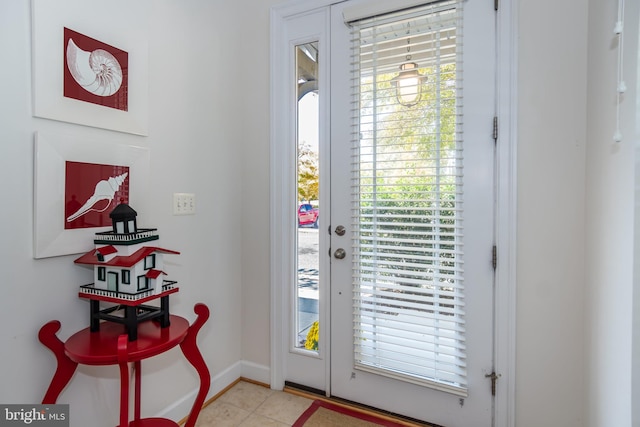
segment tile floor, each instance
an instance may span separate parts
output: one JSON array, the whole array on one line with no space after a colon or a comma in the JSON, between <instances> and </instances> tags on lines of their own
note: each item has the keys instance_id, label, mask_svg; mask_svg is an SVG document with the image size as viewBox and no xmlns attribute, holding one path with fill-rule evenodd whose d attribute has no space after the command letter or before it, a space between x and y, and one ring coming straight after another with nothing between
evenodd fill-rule
<instances>
[{"instance_id":1,"label":"tile floor","mask_svg":"<svg viewBox=\"0 0 640 427\"><path fill-rule=\"evenodd\" d=\"M195 427L290 427L311 404L314 400L285 392L275 391L263 386L243 381L240 381L215 400L207 405L200 414Z\"/></svg>"}]
</instances>

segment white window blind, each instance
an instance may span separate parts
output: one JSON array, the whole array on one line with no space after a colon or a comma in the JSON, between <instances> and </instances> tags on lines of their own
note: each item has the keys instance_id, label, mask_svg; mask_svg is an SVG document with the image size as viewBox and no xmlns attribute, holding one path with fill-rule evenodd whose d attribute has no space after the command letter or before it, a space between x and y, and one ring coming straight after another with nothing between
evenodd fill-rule
<instances>
[{"instance_id":1,"label":"white window blind","mask_svg":"<svg viewBox=\"0 0 640 427\"><path fill-rule=\"evenodd\" d=\"M353 268L354 351L356 368L465 396L466 391L465 320L464 315L462 193L461 11L462 1L450 0L352 22L353 60L353 145L352 206L354 263ZM401 65L406 62L415 63L422 76L420 100L407 106L399 104L395 89Z\"/></svg>"}]
</instances>

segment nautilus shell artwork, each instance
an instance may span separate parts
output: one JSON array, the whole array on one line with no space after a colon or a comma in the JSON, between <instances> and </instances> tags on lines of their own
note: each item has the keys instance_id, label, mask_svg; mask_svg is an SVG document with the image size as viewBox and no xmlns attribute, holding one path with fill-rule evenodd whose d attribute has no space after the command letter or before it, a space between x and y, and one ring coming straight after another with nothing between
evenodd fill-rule
<instances>
[{"instance_id":1,"label":"nautilus shell artwork","mask_svg":"<svg viewBox=\"0 0 640 427\"><path fill-rule=\"evenodd\" d=\"M60 52L64 63L63 67L63 97L123 111L129 111L130 80L129 75L129 52L84 34L65 27L63 41Z\"/></svg>"},{"instance_id":2,"label":"nautilus shell artwork","mask_svg":"<svg viewBox=\"0 0 640 427\"><path fill-rule=\"evenodd\" d=\"M96 185L93 193L77 211L66 218L67 222L71 222L84 215L90 212L103 212L111 205L116 193L127 177L128 173L125 173L117 176L109 177L108 179L99 181ZM108 201L107 206L97 206L99 201Z\"/></svg>"},{"instance_id":3,"label":"nautilus shell artwork","mask_svg":"<svg viewBox=\"0 0 640 427\"><path fill-rule=\"evenodd\" d=\"M123 81L123 73L122 68L115 56L103 49L96 49L90 52L80 49L71 37L68 41L66 49L67 65L70 73L78 84L87 91L95 95L104 97L114 95L120 88Z\"/></svg>"}]
</instances>

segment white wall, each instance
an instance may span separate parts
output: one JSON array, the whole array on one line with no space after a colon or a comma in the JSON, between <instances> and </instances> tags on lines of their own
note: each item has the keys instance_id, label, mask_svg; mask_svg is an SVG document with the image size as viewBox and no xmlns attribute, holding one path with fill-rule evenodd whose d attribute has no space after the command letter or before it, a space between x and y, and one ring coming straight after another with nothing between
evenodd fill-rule
<instances>
[{"instance_id":1,"label":"white wall","mask_svg":"<svg viewBox=\"0 0 640 427\"><path fill-rule=\"evenodd\" d=\"M149 195L133 206L138 212L140 226L158 227L162 244L183 254L172 258L166 267L170 277L179 281L180 292L171 297L172 313L194 320L193 305L197 302L205 302L213 312L211 318L201 331L199 343L213 376L219 375L241 360L242 308L242 155L241 122L235 116L237 76L225 65L238 57L235 38L228 36L236 31L235 22L229 19L228 2L154 0L149 10L149 137L142 137L31 117L30 0L8 0L0 2L0 50L2 54L0 79L0 168L4 202L0 215L0 267L3 293L0 299L0 403L33 403L41 401L55 368L55 358L37 339L38 329L48 321L56 318L62 322L61 339L88 325L88 303L77 297L77 287L92 281L91 271L73 264L74 256L67 256L37 260L32 259L33 159L33 132L69 133L82 139L124 143L150 147ZM91 367L81 366L58 402L70 402L72 427L117 425L119 389L118 371L113 367ZM181 356L178 348L163 355L143 363L143 415L159 414L197 388L196 373ZM172 216L172 192L195 192L198 213L194 216ZM176 419L187 414L178 410Z\"/></svg>"},{"instance_id":2,"label":"white wall","mask_svg":"<svg viewBox=\"0 0 640 427\"><path fill-rule=\"evenodd\" d=\"M634 200L634 159L637 141L635 122L636 106L638 34L638 15L640 11L637 2L627 2L625 10L626 18L624 25L624 75L628 88L620 105L620 127L624 140L617 144L611 139L616 129L617 40L612 31L617 18L617 2L604 2L593 0L589 2L589 69L587 176L587 275L588 295L585 320L587 326L585 353L587 357L586 371L588 375L586 408L589 426L630 425L633 402L637 408L638 397L632 398L631 372L632 368L632 312Z\"/></svg>"},{"instance_id":3,"label":"white wall","mask_svg":"<svg viewBox=\"0 0 640 427\"><path fill-rule=\"evenodd\" d=\"M242 248L243 280L243 322L242 349L243 359L261 367L270 365L270 286L269 279L270 275L269 258L270 251L269 230L270 192L269 188L270 128L270 92L269 51L270 7L280 0L240 0L231 2L236 10L236 16L241 17L243 25L236 34L240 47L236 57L242 56L245 64L241 69L239 77L245 83L246 97L250 100L242 104L243 124L238 128L242 135L243 171ZM259 379L269 383L270 377L267 372L267 377Z\"/></svg>"},{"instance_id":4,"label":"white wall","mask_svg":"<svg viewBox=\"0 0 640 427\"><path fill-rule=\"evenodd\" d=\"M633 403L640 401L640 39L640 12L635 2L627 14L627 19L625 24L627 37L631 39L631 45L625 49L625 57L629 61L625 70L625 79L635 92L631 92L624 111L635 110L635 114L631 113L632 119L625 122L625 132L629 132L629 145L632 137L635 148L634 173L634 208L633 281L632 327L631 380L631 426L640 427L640 405ZM634 128L630 127L632 123L636 124Z\"/></svg>"},{"instance_id":5,"label":"white wall","mask_svg":"<svg viewBox=\"0 0 640 427\"><path fill-rule=\"evenodd\" d=\"M534 2L519 2L518 37L518 159L517 328L516 425L520 427L545 425L568 426L583 426L584 346L584 304L585 186L587 23L587 5L581 0L543 0Z\"/></svg>"}]
</instances>

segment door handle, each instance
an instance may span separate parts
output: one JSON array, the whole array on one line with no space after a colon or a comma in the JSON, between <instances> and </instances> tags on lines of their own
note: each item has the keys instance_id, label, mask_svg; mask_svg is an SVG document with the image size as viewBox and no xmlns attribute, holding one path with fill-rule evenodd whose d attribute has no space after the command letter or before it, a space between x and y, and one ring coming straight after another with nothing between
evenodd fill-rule
<instances>
[{"instance_id":1,"label":"door handle","mask_svg":"<svg viewBox=\"0 0 640 427\"><path fill-rule=\"evenodd\" d=\"M346 251L342 248L338 248L334 253L334 257L338 259L344 259L346 255Z\"/></svg>"}]
</instances>

